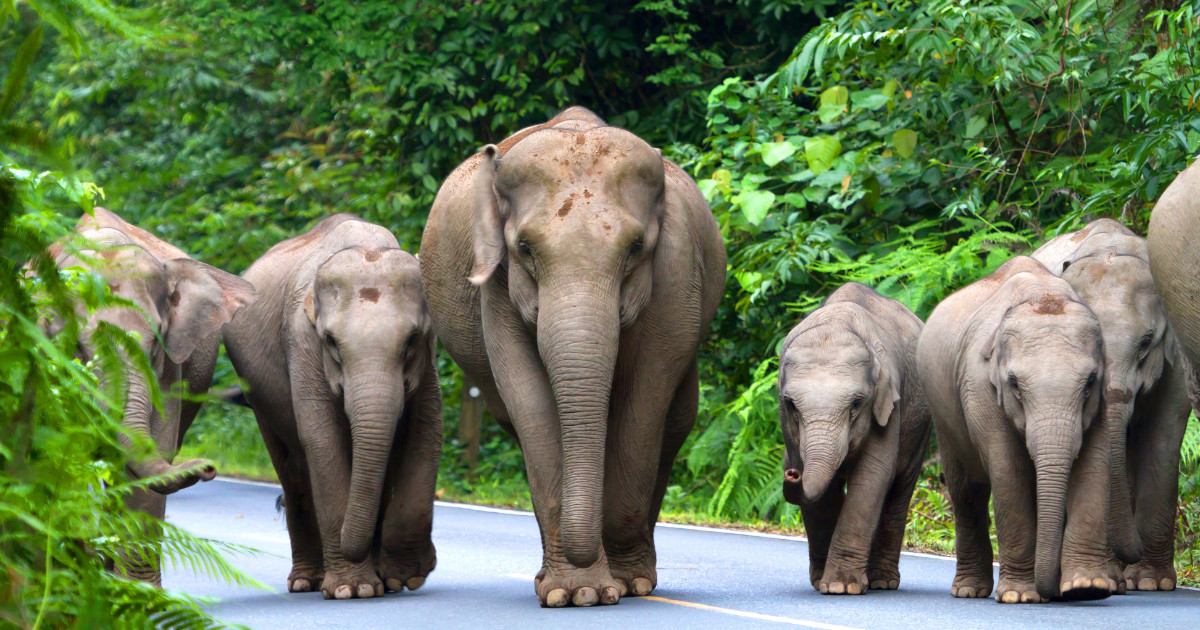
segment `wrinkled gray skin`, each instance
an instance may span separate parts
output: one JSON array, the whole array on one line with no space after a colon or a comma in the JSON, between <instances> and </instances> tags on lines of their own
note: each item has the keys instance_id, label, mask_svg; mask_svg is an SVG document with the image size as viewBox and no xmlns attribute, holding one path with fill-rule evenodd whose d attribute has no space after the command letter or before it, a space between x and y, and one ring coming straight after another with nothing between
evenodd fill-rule
<instances>
[{"instance_id":1,"label":"wrinkled gray skin","mask_svg":"<svg viewBox=\"0 0 1200 630\"><path fill-rule=\"evenodd\" d=\"M673 459L695 420L698 397L696 354L722 294L726 274L724 249L717 225L692 179L637 136L604 123L587 109L574 107L542 125L526 129L468 159L447 178L434 202L422 241L421 264L435 330L453 359L480 387L490 413L520 440L544 548L543 565L534 582L539 601L546 606L612 604L623 594L645 595L657 585L653 531Z\"/></svg>"},{"instance_id":2,"label":"wrinkled gray skin","mask_svg":"<svg viewBox=\"0 0 1200 630\"><path fill-rule=\"evenodd\" d=\"M1152 212L1147 239L1150 265L1154 282L1181 350L1186 385L1194 409L1200 414L1200 380L1194 370L1200 358L1200 252L1196 245L1200 236L1200 162L1193 162L1165 190ZM1154 455L1130 464L1139 466L1139 480L1132 493L1140 511L1143 493L1149 497L1171 496L1172 511L1149 511L1155 530L1173 541L1175 522L1174 502L1177 492L1179 451L1184 429L1161 422L1157 431L1148 433L1142 438L1147 445L1146 452ZM1147 531L1141 531L1146 547L1142 562L1126 572L1126 578L1135 579L1137 588L1171 589L1176 585L1176 574L1173 564L1173 544L1155 545L1157 538Z\"/></svg>"},{"instance_id":3,"label":"wrinkled gray skin","mask_svg":"<svg viewBox=\"0 0 1200 630\"><path fill-rule=\"evenodd\" d=\"M434 363L434 338L425 306L418 261L400 248L390 231L341 213L324 220L306 233L275 245L243 274L259 291L259 300L224 328L226 348L233 365L248 386L245 397L253 409L283 490L293 563L287 586L292 593L320 589L327 599L378 597L386 590L419 589L437 562L430 536L437 467L441 449L441 394Z\"/></svg>"},{"instance_id":4,"label":"wrinkled gray skin","mask_svg":"<svg viewBox=\"0 0 1200 630\"><path fill-rule=\"evenodd\" d=\"M1129 566L1123 568L1114 561L1112 575L1117 581L1118 590L1172 590L1176 582L1173 559L1179 452L1190 411L1182 357L1178 354L1176 339L1154 285L1145 241L1116 221L1103 218L1074 233L1058 236L1031 255L1070 284L1101 321L1107 358L1105 394L1112 455L1111 507L1109 517L1110 542L1118 559Z\"/></svg>"},{"instance_id":5,"label":"wrinkled gray skin","mask_svg":"<svg viewBox=\"0 0 1200 630\"><path fill-rule=\"evenodd\" d=\"M1108 576L1107 516L1109 500L1109 450L1104 407L1105 357L1100 322L1069 285L1029 257L1019 256L1005 263L992 274L945 298L929 317L916 349L918 369L935 423L941 459L955 514L957 569L951 592L956 597L986 597L993 589L988 497L994 501L1000 556L1000 580L994 595L1002 603L1036 603L1058 596L1067 599L1105 598L1118 587Z\"/></svg>"},{"instance_id":6,"label":"wrinkled gray skin","mask_svg":"<svg viewBox=\"0 0 1200 630\"><path fill-rule=\"evenodd\" d=\"M127 370L128 391L122 423L133 432L148 437L156 446L158 455L127 462L127 471L135 479L165 476L148 490L135 492L126 500L129 506L160 519L164 518L166 495L216 476L212 462L200 458L173 465L172 460L201 405L180 396L183 385L191 398L209 391L219 347L221 326L239 309L255 300L255 290L244 280L189 258L186 254L103 208L95 208L92 216L83 216L75 230L95 247L85 251L74 251L66 244L54 246L51 252L58 268L82 267L94 270L104 277L113 295L127 299L141 308L104 308L87 317L77 355L83 361L90 360L94 351L89 339L101 321L138 334L141 348L154 370L162 396L162 415L152 404L149 385L138 369ZM160 586L159 566L127 559L130 576ZM133 447L130 439L123 435L120 442L126 449ZM62 322L53 322L48 333L57 333ZM79 316L88 316L80 304Z\"/></svg>"},{"instance_id":7,"label":"wrinkled gray skin","mask_svg":"<svg viewBox=\"0 0 1200 630\"><path fill-rule=\"evenodd\" d=\"M785 499L800 507L809 538L810 582L823 594L860 594L869 589L898 589L900 578L898 564L909 504L922 463L930 429L930 413L915 367L916 342L924 325L900 302L883 297L865 285L849 283L834 291L822 306L803 319L786 337L780 355L780 418L786 452L783 491Z\"/></svg>"}]
</instances>

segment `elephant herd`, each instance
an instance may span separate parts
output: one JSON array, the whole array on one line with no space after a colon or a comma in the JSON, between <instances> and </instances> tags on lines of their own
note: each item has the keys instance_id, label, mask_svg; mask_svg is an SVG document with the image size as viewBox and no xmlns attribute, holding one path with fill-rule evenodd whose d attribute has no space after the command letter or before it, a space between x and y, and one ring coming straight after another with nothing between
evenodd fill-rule
<instances>
[{"instance_id":1,"label":"elephant herd","mask_svg":"<svg viewBox=\"0 0 1200 630\"><path fill-rule=\"evenodd\" d=\"M88 312L80 359L94 352L87 333L104 322L137 332L163 392L208 390L222 337L281 483L293 561L288 591L321 591L327 599L365 598L420 587L437 564L431 533L442 424L435 338L481 390L489 412L521 446L544 551L534 590L543 607L613 605L622 597L648 595L657 585L654 530L674 459L696 420L698 404L697 354L723 293L728 266L720 230L692 178L641 139L577 106L470 156L444 180L430 211L418 257L405 252L387 229L341 213L270 249L239 278L208 266L101 208L78 222L78 237L51 250L59 267L85 266L103 275L112 292L135 305ZM954 512L958 569L950 592L957 597L994 597L1004 603L1103 598L1115 592L1174 589L1173 534L1179 448L1198 383L1189 366L1200 358L1200 251L1200 166L1193 165L1165 192L1154 212L1147 241L1110 219L1059 237L946 298L924 323L900 303L854 282L841 287L794 328L780 347L779 415L785 443L784 498L799 506L810 540L810 581L821 593L848 594L899 587L898 561L911 497L933 427ZM199 405L172 394L157 409L139 370L130 368L123 423L156 444L159 455L130 457L128 473L157 482L128 499L131 506L162 519L167 494L215 476L208 460L170 463ZM1000 583L993 583L988 501L995 507ZM158 566L123 563L131 577L159 583Z\"/></svg>"}]
</instances>

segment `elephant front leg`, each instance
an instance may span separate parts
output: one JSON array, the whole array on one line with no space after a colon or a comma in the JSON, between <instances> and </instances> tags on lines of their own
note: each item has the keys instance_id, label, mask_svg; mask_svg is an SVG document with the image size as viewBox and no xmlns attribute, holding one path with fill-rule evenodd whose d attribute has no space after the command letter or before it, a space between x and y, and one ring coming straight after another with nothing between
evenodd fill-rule
<instances>
[{"instance_id":1,"label":"elephant front leg","mask_svg":"<svg viewBox=\"0 0 1200 630\"><path fill-rule=\"evenodd\" d=\"M1117 582L1109 577L1108 521L1109 497L1109 444L1107 428L1098 421L1085 435L1081 450L1072 469L1068 487L1067 510L1061 559L1060 597L1070 600L1089 600L1106 598L1117 591Z\"/></svg>"},{"instance_id":2,"label":"elephant front leg","mask_svg":"<svg viewBox=\"0 0 1200 630\"><path fill-rule=\"evenodd\" d=\"M810 583L814 589L820 590L820 584L825 571L830 548L837 522L844 504L845 490L841 482L832 482L824 494L814 501L801 503L800 511L808 538Z\"/></svg>"},{"instance_id":3,"label":"elephant front leg","mask_svg":"<svg viewBox=\"0 0 1200 630\"><path fill-rule=\"evenodd\" d=\"M426 371L407 424L407 436L397 440L389 471L390 499L385 506L382 522L378 573L388 589L397 592L405 588L415 590L421 587L436 565L436 551L431 538L432 522L442 435L441 396L436 373L431 364Z\"/></svg>"},{"instance_id":4,"label":"elephant front leg","mask_svg":"<svg viewBox=\"0 0 1200 630\"><path fill-rule=\"evenodd\" d=\"M950 496L955 524L956 574L952 584L952 596L959 598L983 598L991 594L994 585L992 567L993 555L989 531L990 523L988 502L991 492L990 483L972 482L959 456L943 445L941 449L941 458L945 479Z\"/></svg>"},{"instance_id":5,"label":"elephant front leg","mask_svg":"<svg viewBox=\"0 0 1200 630\"><path fill-rule=\"evenodd\" d=\"M1145 546L1142 560L1125 568L1123 576L1126 589L1139 591L1174 590L1177 584L1177 575L1173 564L1178 490L1178 472L1180 447L1186 428L1189 411L1185 400L1182 409L1166 404L1149 407L1143 415L1140 409L1135 417L1134 428L1130 440L1130 476L1134 498L1134 519Z\"/></svg>"},{"instance_id":6,"label":"elephant front leg","mask_svg":"<svg viewBox=\"0 0 1200 630\"><path fill-rule=\"evenodd\" d=\"M867 572L872 544L879 524L882 509L895 472L895 442L881 441L867 444L848 480L845 501L835 527L824 572L818 584L819 591L824 594L863 594L868 590L869 582Z\"/></svg>"},{"instance_id":7,"label":"elephant front leg","mask_svg":"<svg viewBox=\"0 0 1200 630\"><path fill-rule=\"evenodd\" d=\"M1037 535L1036 498L1037 489L1032 463L1011 436L1006 435L983 446L990 452L989 469L996 520L995 524L1000 558L999 581L995 591L995 600L1000 603L1041 603L1048 601L1038 593L1035 571Z\"/></svg>"},{"instance_id":8,"label":"elephant front leg","mask_svg":"<svg viewBox=\"0 0 1200 630\"><path fill-rule=\"evenodd\" d=\"M384 595L384 587L375 570L370 554L362 562L352 562L343 555L341 545L341 530L346 510L350 471L348 436L343 434L337 421L341 410L329 400L315 396L299 402L295 409L296 421L305 455L322 548L322 562L324 574L321 580L321 591L326 599L343 599L376 597ZM297 387L293 382L293 391L313 391L313 386Z\"/></svg>"}]
</instances>

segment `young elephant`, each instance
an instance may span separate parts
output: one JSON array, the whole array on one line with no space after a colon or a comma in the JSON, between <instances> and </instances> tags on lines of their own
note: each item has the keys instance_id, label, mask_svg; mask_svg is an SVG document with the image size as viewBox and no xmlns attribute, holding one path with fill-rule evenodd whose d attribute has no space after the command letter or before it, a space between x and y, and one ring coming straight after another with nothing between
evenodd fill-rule
<instances>
[{"instance_id":1,"label":"young elephant","mask_svg":"<svg viewBox=\"0 0 1200 630\"><path fill-rule=\"evenodd\" d=\"M694 423L698 404L697 350L717 309L726 277L725 255L719 229L702 195L687 174L634 134L608 125L586 108L572 107L543 125L528 128L464 161L444 182L432 207L422 241L421 260L429 304L438 335L454 360L479 386L491 415L520 439L543 544L543 565L534 582L539 601L546 606L613 604L624 593L649 595L657 580L653 531L675 456Z\"/></svg>"},{"instance_id":2,"label":"young elephant","mask_svg":"<svg viewBox=\"0 0 1200 630\"><path fill-rule=\"evenodd\" d=\"M326 598L378 597L387 590L418 589L435 566L435 551L430 535L442 427L440 389L434 363L434 345L416 258L401 250L390 231L341 213L322 221L307 233L275 245L245 272L244 277L258 287L260 299L224 328L227 351L237 371L249 386L245 396L253 410L282 487L294 562L287 584L292 593L321 589Z\"/></svg>"},{"instance_id":3,"label":"young elephant","mask_svg":"<svg viewBox=\"0 0 1200 630\"><path fill-rule=\"evenodd\" d=\"M917 366L934 419L943 469L955 512L958 566L951 593L956 597L986 597L993 589L988 497L993 498L1000 555L1000 579L995 598L1002 603L1039 602L1058 596L1069 599L1099 599L1116 590L1116 583L1108 577L1106 521L1109 491L1109 452L1102 386L1105 380L1105 356L1100 322L1068 284L1031 258L1020 256L1007 262L989 276L947 297L930 315L917 347Z\"/></svg>"},{"instance_id":4,"label":"young elephant","mask_svg":"<svg viewBox=\"0 0 1200 630\"><path fill-rule=\"evenodd\" d=\"M786 451L784 497L800 507L809 539L810 579L814 587L828 594L860 594L869 589L897 589L900 578L898 564L909 503L922 462L930 431L930 416L915 365L916 344L923 325L902 303L884 297L862 284L849 283L834 291L822 306L808 315L790 332L782 347L779 372L780 416Z\"/></svg>"},{"instance_id":5,"label":"young elephant","mask_svg":"<svg viewBox=\"0 0 1200 630\"><path fill-rule=\"evenodd\" d=\"M95 208L92 215L84 215L75 229L92 247L86 251L73 251L64 243L50 249L57 268L89 267L103 276L113 295L125 298L140 308L104 308L87 316L80 304L79 316L87 317L78 351L80 360L89 361L94 351L89 339L101 321L140 335L140 346L154 369L162 396L162 415L151 401L150 387L138 369L127 370L128 389L122 423L134 433L148 437L157 447L157 456L128 462L127 471L136 479L165 475L164 480L130 495L126 504L161 520L165 514L166 495L215 477L215 468L209 460L197 459L175 465L171 461L201 404L181 396L184 384L189 398L206 393L212 380L220 342L220 327L255 298L255 290L242 279L191 259L186 254L103 208ZM159 585L161 578L158 566L126 559L130 576ZM55 335L61 328L61 321L53 321L48 332ZM128 449L133 443L121 435L122 444Z\"/></svg>"},{"instance_id":6,"label":"young elephant","mask_svg":"<svg viewBox=\"0 0 1200 630\"><path fill-rule=\"evenodd\" d=\"M1179 452L1190 410L1182 360L1176 349L1176 339L1154 285L1145 241L1116 221L1101 218L1077 232L1056 237L1034 253L1033 257L1069 283L1101 321L1107 358L1105 392L1112 453L1111 506L1109 516L1110 542L1118 559L1129 565L1121 576L1118 566L1113 567L1119 590L1172 590L1177 582L1173 563L1175 515L1177 499Z\"/></svg>"}]
</instances>

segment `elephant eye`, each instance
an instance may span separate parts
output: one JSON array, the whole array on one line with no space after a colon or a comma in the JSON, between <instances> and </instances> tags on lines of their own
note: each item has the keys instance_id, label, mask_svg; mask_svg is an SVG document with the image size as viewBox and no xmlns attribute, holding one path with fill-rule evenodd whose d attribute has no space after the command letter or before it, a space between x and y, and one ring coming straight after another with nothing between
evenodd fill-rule
<instances>
[{"instance_id":1,"label":"elephant eye","mask_svg":"<svg viewBox=\"0 0 1200 630\"><path fill-rule=\"evenodd\" d=\"M1142 337L1139 343L1139 350L1144 351L1149 348L1153 340L1153 330Z\"/></svg>"},{"instance_id":2,"label":"elephant eye","mask_svg":"<svg viewBox=\"0 0 1200 630\"><path fill-rule=\"evenodd\" d=\"M531 255L531 249L529 246L528 242L522 239L523 240L518 241L518 251L523 255L527 256Z\"/></svg>"},{"instance_id":3,"label":"elephant eye","mask_svg":"<svg viewBox=\"0 0 1200 630\"><path fill-rule=\"evenodd\" d=\"M636 239L629 247L629 255L633 256L641 252L644 247L644 245L641 239Z\"/></svg>"},{"instance_id":4,"label":"elephant eye","mask_svg":"<svg viewBox=\"0 0 1200 630\"><path fill-rule=\"evenodd\" d=\"M338 348L336 340L332 334L327 332L325 336L325 340L329 347L334 350L337 350Z\"/></svg>"},{"instance_id":5,"label":"elephant eye","mask_svg":"<svg viewBox=\"0 0 1200 630\"><path fill-rule=\"evenodd\" d=\"M856 410L861 407L864 398L860 396L856 396L851 402L850 406L852 410Z\"/></svg>"},{"instance_id":6,"label":"elephant eye","mask_svg":"<svg viewBox=\"0 0 1200 630\"><path fill-rule=\"evenodd\" d=\"M797 408L793 400L790 398L784 397L784 403L785 409L790 413L796 413Z\"/></svg>"},{"instance_id":7,"label":"elephant eye","mask_svg":"<svg viewBox=\"0 0 1200 630\"><path fill-rule=\"evenodd\" d=\"M408 337L405 342L405 347L404 352L406 357L412 355L416 347L419 335L415 330Z\"/></svg>"},{"instance_id":8,"label":"elephant eye","mask_svg":"<svg viewBox=\"0 0 1200 630\"><path fill-rule=\"evenodd\" d=\"M1085 385L1085 388L1090 390L1095 384L1097 379L1097 375L1094 371L1089 374L1088 378Z\"/></svg>"}]
</instances>

